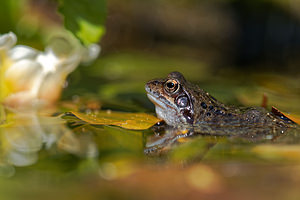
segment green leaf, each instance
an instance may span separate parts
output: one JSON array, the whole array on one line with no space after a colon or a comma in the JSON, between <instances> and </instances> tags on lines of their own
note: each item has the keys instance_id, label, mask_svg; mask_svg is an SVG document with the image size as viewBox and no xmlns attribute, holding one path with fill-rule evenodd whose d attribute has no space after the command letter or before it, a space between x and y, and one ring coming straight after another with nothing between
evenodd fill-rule
<instances>
[{"instance_id":1,"label":"green leaf","mask_svg":"<svg viewBox=\"0 0 300 200\"><path fill-rule=\"evenodd\" d=\"M86 45L93 43L97 43L105 33L105 29L104 25L106 16L106 0L60 0L59 12L64 16L64 22L65 28L69 30Z\"/></svg>"}]
</instances>

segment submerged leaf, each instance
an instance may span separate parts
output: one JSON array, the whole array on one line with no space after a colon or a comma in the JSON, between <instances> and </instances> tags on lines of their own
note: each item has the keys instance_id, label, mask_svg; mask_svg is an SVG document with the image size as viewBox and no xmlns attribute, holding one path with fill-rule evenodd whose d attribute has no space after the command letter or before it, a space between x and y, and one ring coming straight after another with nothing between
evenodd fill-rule
<instances>
[{"instance_id":1,"label":"submerged leaf","mask_svg":"<svg viewBox=\"0 0 300 200\"><path fill-rule=\"evenodd\" d=\"M113 112L101 111L96 113L87 114L76 112L72 112L75 116L84 121L91 124L98 125L113 125L122 127L122 128L138 130L148 129L149 128L161 120L151 115L144 113L135 113Z\"/></svg>"},{"instance_id":2,"label":"submerged leaf","mask_svg":"<svg viewBox=\"0 0 300 200\"><path fill-rule=\"evenodd\" d=\"M282 159L295 160L299 160L300 158L300 147L297 145L277 145L263 144L255 147L251 150L259 156L268 159Z\"/></svg>"}]
</instances>

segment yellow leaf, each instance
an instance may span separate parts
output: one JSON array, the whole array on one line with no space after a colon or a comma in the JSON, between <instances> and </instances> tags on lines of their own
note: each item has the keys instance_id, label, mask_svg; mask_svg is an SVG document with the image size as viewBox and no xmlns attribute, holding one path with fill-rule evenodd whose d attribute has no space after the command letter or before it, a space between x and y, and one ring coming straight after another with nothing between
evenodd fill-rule
<instances>
[{"instance_id":1,"label":"yellow leaf","mask_svg":"<svg viewBox=\"0 0 300 200\"><path fill-rule=\"evenodd\" d=\"M91 124L98 125L113 125L122 127L122 128L138 130L148 129L149 128L161 120L151 115L144 113L131 113L107 111L101 111L96 113L87 114L76 112L72 112L75 116L84 121Z\"/></svg>"},{"instance_id":2,"label":"yellow leaf","mask_svg":"<svg viewBox=\"0 0 300 200\"><path fill-rule=\"evenodd\" d=\"M273 113L278 116L282 116L287 118L298 124L300 124L300 116L289 114L286 113L278 110L278 109L273 106L272 107L272 113Z\"/></svg>"},{"instance_id":3,"label":"yellow leaf","mask_svg":"<svg viewBox=\"0 0 300 200\"><path fill-rule=\"evenodd\" d=\"M298 124L300 124L300 116L292 114L289 114L282 112L286 117Z\"/></svg>"}]
</instances>

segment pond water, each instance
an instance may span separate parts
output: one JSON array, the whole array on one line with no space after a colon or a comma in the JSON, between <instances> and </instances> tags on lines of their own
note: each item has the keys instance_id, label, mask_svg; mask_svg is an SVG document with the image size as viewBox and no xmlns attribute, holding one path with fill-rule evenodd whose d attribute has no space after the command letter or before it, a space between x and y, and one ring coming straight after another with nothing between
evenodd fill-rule
<instances>
[{"instance_id":1,"label":"pond water","mask_svg":"<svg viewBox=\"0 0 300 200\"><path fill-rule=\"evenodd\" d=\"M160 199L299 199L300 193L299 189L300 179L300 129L294 129L281 135L263 135L259 137L196 136L188 138L180 137L174 138L172 134L159 134L153 129L138 131L129 130L113 126L90 125L86 123L68 123L59 116L62 112L75 110L86 111L101 109L131 112L146 112L154 115L154 107L145 94L144 85L148 80L159 77L165 77L170 71L181 71L188 80L196 83L215 97L225 103L248 106L260 106L264 95L268 97L268 109L274 106L285 112L289 112L296 116L300 114L300 79L294 75L282 75L269 72L258 71L244 73L238 70L224 69L217 73L210 67L197 60L165 57L134 52L118 53L101 56L93 66L82 66L70 76L62 99L55 108L38 113L12 113L1 107L0 122L6 122L0 125L1 148L0 153L0 199ZM149 152L149 148L160 145L159 151ZM56 113L49 116L45 113Z\"/></svg>"}]
</instances>

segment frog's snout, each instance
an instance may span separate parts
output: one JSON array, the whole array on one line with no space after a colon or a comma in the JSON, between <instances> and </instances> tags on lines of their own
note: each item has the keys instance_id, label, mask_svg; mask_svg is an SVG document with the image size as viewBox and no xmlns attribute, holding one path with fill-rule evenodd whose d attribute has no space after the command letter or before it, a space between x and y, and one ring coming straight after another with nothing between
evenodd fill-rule
<instances>
[{"instance_id":1,"label":"frog's snout","mask_svg":"<svg viewBox=\"0 0 300 200\"><path fill-rule=\"evenodd\" d=\"M158 86L159 85L159 81L155 80L150 80L152 81L148 81L145 85L145 88L146 92L151 93L152 93L152 88L154 88Z\"/></svg>"}]
</instances>

